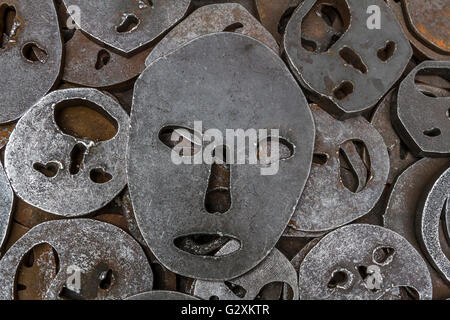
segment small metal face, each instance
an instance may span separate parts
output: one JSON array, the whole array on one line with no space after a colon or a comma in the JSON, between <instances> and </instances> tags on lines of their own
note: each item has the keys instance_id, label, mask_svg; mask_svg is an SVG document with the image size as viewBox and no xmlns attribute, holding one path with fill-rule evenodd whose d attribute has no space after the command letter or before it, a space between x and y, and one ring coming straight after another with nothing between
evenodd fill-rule
<instances>
[{"instance_id":1,"label":"small metal face","mask_svg":"<svg viewBox=\"0 0 450 320\"><path fill-rule=\"evenodd\" d=\"M85 219L65 220L45 222L31 229L10 248L0 262L0 299L5 300L14 299L17 292L15 282L16 272L21 262L29 251L40 244L46 244L52 247L57 257L59 268L53 278L49 279L46 287L46 292L42 292L44 299L122 299L141 292L151 290L153 282L153 275L149 264L143 251L137 242L130 236L119 228L106 223Z\"/></svg>"},{"instance_id":2,"label":"small metal face","mask_svg":"<svg viewBox=\"0 0 450 320\"><path fill-rule=\"evenodd\" d=\"M77 6L79 9L80 17L73 17L75 22L80 28L86 34L109 47L127 55L132 54L143 47L149 45L171 27L184 17L190 4L190 0L160 0L156 1L140 0L112 0L102 1L80 0L63 0L66 7Z\"/></svg>"},{"instance_id":3,"label":"small metal face","mask_svg":"<svg viewBox=\"0 0 450 320\"><path fill-rule=\"evenodd\" d=\"M440 240L439 231L441 220L444 225L444 230L447 242L449 238L448 229L450 205L450 167L439 177L427 194L427 198L423 204L418 210L419 215L416 223L419 231L419 236L420 242L434 267L441 273L448 283L450 283L450 260L448 254L444 253Z\"/></svg>"},{"instance_id":4,"label":"small metal face","mask_svg":"<svg viewBox=\"0 0 450 320\"><path fill-rule=\"evenodd\" d=\"M13 207L14 195L2 165L0 167L0 249L4 247L10 223Z\"/></svg>"},{"instance_id":5,"label":"small metal face","mask_svg":"<svg viewBox=\"0 0 450 320\"><path fill-rule=\"evenodd\" d=\"M234 33L216 33L197 38L178 50L151 64L136 82L133 102L132 119L128 153L128 175L130 192L138 224L150 248L160 262L170 270L188 277L207 280L225 280L235 278L250 270L265 258L276 243L290 219L308 176L311 162L314 139L314 124L307 102L300 89L280 58L266 46L250 37ZM289 157L279 161L279 172L274 175L261 175L261 169L265 164L246 165L231 164L228 171L222 166L178 164L171 162L171 148L161 140L161 134L168 127L194 128L194 121L202 121L203 132L196 133L199 137L208 129L216 129L225 135L226 129L279 129L279 135L289 146ZM196 236L214 237L214 241L235 239L241 243L240 249L228 255L217 257L205 254L202 248L187 250L175 244ZM206 206L210 195L209 191L226 191L230 196L228 206L219 210ZM209 182L214 171L227 171L228 187L215 189ZM246 146L250 150L258 146Z\"/></svg>"},{"instance_id":6,"label":"small metal face","mask_svg":"<svg viewBox=\"0 0 450 320\"><path fill-rule=\"evenodd\" d=\"M284 235L293 236L308 236L339 227L365 215L373 208L381 196L386 183L389 170L389 159L386 147L382 138L375 128L362 117L354 118L339 122L317 106L311 106L316 126L316 138L313 161L311 172L294 214L289 225L289 231Z\"/></svg>"},{"instance_id":7,"label":"small metal face","mask_svg":"<svg viewBox=\"0 0 450 320\"><path fill-rule=\"evenodd\" d=\"M448 83L450 83L450 61L426 61L417 66L403 81L400 85L397 95L395 108L393 110L392 117L393 123L398 133L415 155L422 156L440 157L450 155L450 96L447 89L447 95L441 96L425 91L415 83L417 76L422 75L433 75L438 76Z\"/></svg>"},{"instance_id":8,"label":"small metal face","mask_svg":"<svg viewBox=\"0 0 450 320\"><path fill-rule=\"evenodd\" d=\"M189 295L178 292L172 291L148 291L150 292L146 292L135 295L128 298L125 300L200 300L199 298Z\"/></svg>"},{"instance_id":9,"label":"small metal face","mask_svg":"<svg viewBox=\"0 0 450 320\"><path fill-rule=\"evenodd\" d=\"M247 35L261 41L278 54L279 48L275 40L265 28L242 6L236 3L228 3L224 4L217 4L207 5L198 9L182 22L173 29L154 49L147 58L145 63L148 67L152 62L178 48L190 41L200 36L211 33L228 31Z\"/></svg>"},{"instance_id":10,"label":"small metal face","mask_svg":"<svg viewBox=\"0 0 450 320\"><path fill-rule=\"evenodd\" d=\"M359 300L392 299L406 289L420 299L432 299L432 287L429 272L425 263L419 253L402 237L396 233L382 227L370 225L355 224L340 228L326 235L307 253L300 266L299 275L299 292L301 300L320 299L355 299Z\"/></svg>"},{"instance_id":11,"label":"small metal face","mask_svg":"<svg viewBox=\"0 0 450 320\"><path fill-rule=\"evenodd\" d=\"M292 265L282 253L274 248L271 253L257 266L252 270L245 274L229 281L221 282L217 282L198 280L194 281L192 288L192 294L206 300L254 300L265 286L276 283L282 284L288 286L293 294L289 298L293 300L297 300L298 296L297 273ZM239 248L239 244L235 241L230 241L218 251L218 255L223 255L234 251Z\"/></svg>"},{"instance_id":12,"label":"small metal face","mask_svg":"<svg viewBox=\"0 0 450 320\"><path fill-rule=\"evenodd\" d=\"M392 125L391 118L391 111L395 102L394 98L395 94L394 89L389 92L383 99L373 114L370 121L373 126L380 134L382 136L387 147L390 161L390 168L387 183L392 184L397 176L405 169L418 160L409 150L397 134Z\"/></svg>"},{"instance_id":13,"label":"small metal face","mask_svg":"<svg viewBox=\"0 0 450 320\"><path fill-rule=\"evenodd\" d=\"M283 47L286 54L287 60L303 87L309 91L314 102L324 107L329 112L341 118L345 118L359 114L375 105L388 91L400 77L412 55L412 50L398 23L386 3L381 0L334 0L330 1L318 0L307 0L302 3L294 13L287 26L283 42ZM366 11L373 5L380 7L381 28L368 29L367 22L370 16Z\"/></svg>"},{"instance_id":14,"label":"small metal face","mask_svg":"<svg viewBox=\"0 0 450 320\"><path fill-rule=\"evenodd\" d=\"M5 154L5 169L12 186L18 196L28 203L47 212L68 217L80 216L101 208L114 198L126 185L126 145L129 127L129 117L114 98L94 89L66 89L52 92L37 103L18 123L7 146ZM105 116L116 129L116 134L107 141L95 141L79 136L60 126L57 120L59 116L64 116L64 110L71 107L79 107L92 109Z\"/></svg>"},{"instance_id":15,"label":"small metal face","mask_svg":"<svg viewBox=\"0 0 450 320\"><path fill-rule=\"evenodd\" d=\"M0 3L0 16L2 23L3 33L0 40L0 73L5 80L1 83L0 123L6 123L17 119L21 116L53 87L59 76L61 68L62 50L62 43L56 11L52 0L35 1L19 0L12 0Z\"/></svg>"},{"instance_id":16,"label":"small metal face","mask_svg":"<svg viewBox=\"0 0 450 320\"><path fill-rule=\"evenodd\" d=\"M88 87L110 89L119 89L130 85L130 82L138 76L145 69L145 59L151 51L151 48L138 53L128 58L109 50L87 38L81 31L76 30L71 38L65 45L65 62L63 77L64 81Z\"/></svg>"},{"instance_id":17,"label":"small metal face","mask_svg":"<svg viewBox=\"0 0 450 320\"><path fill-rule=\"evenodd\" d=\"M390 194L388 204L383 218L385 227L401 235L419 251L424 257L425 262L428 262L428 258L424 253L418 239L418 233L416 230L416 220L419 203L424 196L424 193L443 171L450 166L450 159L438 159L426 158L420 160L409 167L398 176ZM439 273L434 268L430 266L430 273L433 285L433 299L442 299L450 296L450 288ZM445 236L441 236L441 244L446 242ZM450 249L450 243L447 248L443 248L444 252Z\"/></svg>"}]
</instances>

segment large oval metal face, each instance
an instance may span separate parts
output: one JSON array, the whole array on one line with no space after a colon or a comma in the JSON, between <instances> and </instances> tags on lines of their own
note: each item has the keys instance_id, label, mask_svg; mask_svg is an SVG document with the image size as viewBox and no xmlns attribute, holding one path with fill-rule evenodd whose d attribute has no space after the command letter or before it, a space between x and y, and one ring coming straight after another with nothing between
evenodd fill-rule
<instances>
[{"instance_id":1,"label":"large oval metal face","mask_svg":"<svg viewBox=\"0 0 450 320\"><path fill-rule=\"evenodd\" d=\"M232 280L223 282L218 282L199 280L195 280L192 286L192 294L206 300L254 300L265 286L278 283L280 291L278 292L281 296L281 286L285 285L290 289L291 295L290 299L297 300L298 296L297 273L293 266L290 262L281 252L274 248L272 252L257 266L246 274ZM217 252L223 254L238 249L239 244L234 241L230 241Z\"/></svg>"},{"instance_id":2,"label":"large oval metal face","mask_svg":"<svg viewBox=\"0 0 450 320\"><path fill-rule=\"evenodd\" d=\"M5 80L1 82L0 123L6 123L17 119L22 115L51 89L58 78L61 69L62 49L62 43L56 11L52 0L35 1L17 0L13 0L0 3L0 17L3 22L3 34L1 38L0 63L0 73Z\"/></svg>"},{"instance_id":3,"label":"large oval metal face","mask_svg":"<svg viewBox=\"0 0 450 320\"><path fill-rule=\"evenodd\" d=\"M80 27L80 29L90 36L111 48L126 54L131 54L142 47L148 45L180 20L186 13L191 0L160 0L156 1L140 0L107 0L101 1L79 0L62 0L69 12L73 13L74 22Z\"/></svg>"},{"instance_id":4,"label":"large oval metal face","mask_svg":"<svg viewBox=\"0 0 450 320\"><path fill-rule=\"evenodd\" d=\"M28 203L42 210L62 216L71 217L86 214L101 208L113 199L126 186L126 145L129 128L129 117L114 98L94 89L67 89L53 92L42 99L19 121L7 145L5 156L6 172L13 188L19 197ZM116 134L107 141L91 140L77 135L60 127L56 119L60 116L64 116L64 110L71 107L79 107L92 109L103 115L116 130Z\"/></svg>"},{"instance_id":5,"label":"large oval metal face","mask_svg":"<svg viewBox=\"0 0 450 320\"><path fill-rule=\"evenodd\" d=\"M419 214L417 221L417 227L419 231L419 238L424 249L432 264L442 275L446 280L450 284L450 259L448 253L444 253L440 240L439 231L441 219L445 230L447 242L450 238L449 227L450 221L450 168L448 168L437 180L427 194L427 198L423 204L418 210Z\"/></svg>"},{"instance_id":6,"label":"large oval metal face","mask_svg":"<svg viewBox=\"0 0 450 320\"><path fill-rule=\"evenodd\" d=\"M153 283L153 277L150 265L140 245L130 236L125 232L118 228L109 224L93 220L83 219L76 220L65 220L45 222L31 229L10 248L0 262L0 300L13 299L15 295L15 281L17 270L21 262L30 250L40 244L48 244L53 248L58 260L59 266L55 277L49 280L45 299L124 299L132 295L151 290Z\"/></svg>"},{"instance_id":7,"label":"large oval metal face","mask_svg":"<svg viewBox=\"0 0 450 320\"><path fill-rule=\"evenodd\" d=\"M300 266L299 275L299 287L300 299L351 299L366 300L394 298L396 291L402 287L409 287L409 290L415 290L419 299L432 299L432 287L429 272L425 263L419 253L402 237L394 232L379 226L355 224L340 228L325 236L307 253Z\"/></svg>"},{"instance_id":8,"label":"large oval metal face","mask_svg":"<svg viewBox=\"0 0 450 320\"><path fill-rule=\"evenodd\" d=\"M6 239L11 218L12 214L14 196L8 180L4 170L3 166L0 166L0 249L3 248Z\"/></svg>"},{"instance_id":9,"label":"large oval metal face","mask_svg":"<svg viewBox=\"0 0 450 320\"><path fill-rule=\"evenodd\" d=\"M388 91L403 73L412 54L412 50L409 43L396 19L384 1L380 0L307 0L300 5L293 15L286 28L283 45L289 64L304 87L311 92L311 98L330 112L340 117L348 117L360 113L376 104ZM380 28L368 29L374 17L367 13L375 7L379 8L371 13L379 14L381 21Z\"/></svg>"},{"instance_id":10,"label":"large oval metal face","mask_svg":"<svg viewBox=\"0 0 450 320\"><path fill-rule=\"evenodd\" d=\"M450 156L450 97L447 89L445 96L440 96L431 92L425 92L415 83L417 76L421 75L432 76L437 76L444 80L448 85L450 82L450 61L425 61L415 68L403 81L400 85L397 96L397 102L392 114L393 118L393 124L404 141L413 152L419 156Z\"/></svg>"},{"instance_id":11,"label":"large oval metal face","mask_svg":"<svg viewBox=\"0 0 450 320\"><path fill-rule=\"evenodd\" d=\"M271 35L242 5L235 3L226 3L222 4L215 4L204 6L198 9L182 22L178 25L165 37L157 45L147 58L145 63L147 66L157 59L178 48L199 36L215 32L220 32L224 31L241 33L254 38L264 43L278 54L279 48L275 40Z\"/></svg>"},{"instance_id":12,"label":"large oval metal face","mask_svg":"<svg viewBox=\"0 0 450 320\"><path fill-rule=\"evenodd\" d=\"M146 292L135 295L128 298L125 300L200 300L199 298L189 295L178 292L172 291L148 291L150 292Z\"/></svg>"},{"instance_id":13,"label":"large oval metal face","mask_svg":"<svg viewBox=\"0 0 450 320\"><path fill-rule=\"evenodd\" d=\"M304 236L304 232L315 233L333 229L353 221L369 212L375 205L381 196L386 184L389 168L389 159L386 147L382 138L375 128L362 117L358 117L341 121L336 120L317 106L313 106L312 110L316 127L316 137L313 162L310 175L297 207L289 225L289 236Z\"/></svg>"},{"instance_id":14,"label":"large oval metal face","mask_svg":"<svg viewBox=\"0 0 450 320\"><path fill-rule=\"evenodd\" d=\"M169 270L193 278L209 280L223 280L235 278L250 270L267 256L281 235L287 224L305 184L311 162L314 139L314 123L305 98L300 89L280 58L270 49L258 41L246 36L233 33L217 33L200 37L174 52L156 61L147 68L136 82L134 96L128 154L128 173L130 192L138 224L153 253ZM168 127L178 127L194 129L194 121L202 121L202 129L197 129L197 138L207 130L214 129L225 136L227 130L278 129L280 137L291 146L291 154L285 160L277 161L279 168L278 173L271 175L261 175L262 164L246 165L230 164L229 169L229 185L227 190L232 202L222 214L205 208L205 190L209 189L209 178L213 170L211 165L204 164L190 165L177 165L171 161L171 149L161 141L159 135ZM218 257L188 253L174 244L176 239L197 235L206 235L236 239L241 243L240 249L231 254ZM255 145L247 146L246 151L254 151L259 147Z\"/></svg>"}]
</instances>

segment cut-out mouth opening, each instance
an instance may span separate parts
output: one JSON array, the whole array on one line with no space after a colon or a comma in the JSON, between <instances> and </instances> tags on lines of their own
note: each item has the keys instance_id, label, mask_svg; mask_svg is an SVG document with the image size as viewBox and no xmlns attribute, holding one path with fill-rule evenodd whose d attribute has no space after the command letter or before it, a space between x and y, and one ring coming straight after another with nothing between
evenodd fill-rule
<instances>
[{"instance_id":1,"label":"cut-out mouth opening","mask_svg":"<svg viewBox=\"0 0 450 320\"><path fill-rule=\"evenodd\" d=\"M45 176L49 178L52 178L56 176L60 168L59 163L55 162L50 162L46 164L43 164L39 162L35 162L33 165L33 169L39 172Z\"/></svg>"},{"instance_id":2,"label":"cut-out mouth opening","mask_svg":"<svg viewBox=\"0 0 450 320\"><path fill-rule=\"evenodd\" d=\"M278 150L276 150L272 160L272 150L276 149L276 142L274 145L273 141L275 141L273 137L267 137L269 138L259 141L258 147L258 151L257 156L259 161L263 164L270 164L277 161L287 160L293 157L295 152L295 145L286 139L278 136ZM278 155L276 155L277 151L278 151Z\"/></svg>"},{"instance_id":3,"label":"cut-out mouth opening","mask_svg":"<svg viewBox=\"0 0 450 320\"><path fill-rule=\"evenodd\" d=\"M333 93L334 97L338 100L342 100L348 98L354 91L354 86L352 82L350 81L343 81L339 86L334 89Z\"/></svg>"},{"instance_id":4,"label":"cut-out mouth opening","mask_svg":"<svg viewBox=\"0 0 450 320\"><path fill-rule=\"evenodd\" d=\"M79 139L84 139L96 142L107 141L113 139L117 134L119 129L119 125L116 119L109 114L105 109L93 102L83 99L68 99L57 104L54 108L54 118L57 126L63 133Z\"/></svg>"},{"instance_id":5,"label":"cut-out mouth opening","mask_svg":"<svg viewBox=\"0 0 450 320\"><path fill-rule=\"evenodd\" d=\"M214 257L222 257L230 255L240 250L241 246L241 242L236 238L230 236L226 236L217 234L208 234L198 234L182 236L178 237L174 239L174 245L179 249L190 254L199 256ZM231 242L233 242L233 246L228 245ZM223 250L225 246L225 250Z\"/></svg>"},{"instance_id":6,"label":"cut-out mouth opening","mask_svg":"<svg viewBox=\"0 0 450 320\"><path fill-rule=\"evenodd\" d=\"M450 70L446 68L426 68L419 70L415 76L414 81L417 90L423 94L429 97L436 98L441 98L450 97Z\"/></svg>"},{"instance_id":7,"label":"cut-out mouth opening","mask_svg":"<svg viewBox=\"0 0 450 320\"><path fill-rule=\"evenodd\" d=\"M123 16L122 20L118 26L116 28L117 32L120 33L130 33L136 30L140 24L140 20L136 15L132 14L123 14Z\"/></svg>"},{"instance_id":8,"label":"cut-out mouth opening","mask_svg":"<svg viewBox=\"0 0 450 320\"><path fill-rule=\"evenodd\" d=\"M236 32L243 28L245 26L242 23L238 22L236 22L224 28L223 32Z\"/></svg>"}]
</instances>

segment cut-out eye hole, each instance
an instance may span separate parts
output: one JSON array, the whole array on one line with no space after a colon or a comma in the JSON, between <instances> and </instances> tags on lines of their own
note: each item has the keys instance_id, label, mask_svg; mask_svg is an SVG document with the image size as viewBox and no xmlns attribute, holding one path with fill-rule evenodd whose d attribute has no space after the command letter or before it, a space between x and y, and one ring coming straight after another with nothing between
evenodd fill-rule
<instances>
[{"instance_id":1,"label":"cut-out eye hole","mask_svg":"<svg viewBox=\"0 0 450 320\"><path fill-rule=\"evenodd\" d=\"M329 289L333 289L337 288L344 289L348 287L350 282L351 282L350 272L344 269L340 269L333 271L333 272L329 281L327 285Z\"/></svg>"},{"instance_id":2,"label":"cut-out eye hole","mask_svg":"<svg viewBox=\"0 0 450 320\"><path fill-rule=\"evenodd\" d=\"M154 5L152 0L138 0L138 5L139 9L144 9L153 7Z\"/></svg>"},{"instance_id":3,"label":"cut-out eye hole","mask_svg":"<svg viewBox=\"0 0 450 320\"><path fill-rule=\"evenodd\" d=\"M52 178L56 176L58 172L59 168L59 164L56 162L50 162L46 164L42 164L42 163L37 162L33 164L33 169L41 173L47 177L50 178Z\"/></svg>"},{"instance_id":4,"label":"cut-out eye hole","mask_svg":"<svg viewBox=\"0 0 450 320\"><path fill-rule=\"evenodd\" d=\"M258 148L258 154L257 152L258 160L263 164L269 164L273 162L273 161L286 160L290 158L294 155L295 149L295 145L280 136L277 140L272 137L270 137L259 141ZM272 156L272 151L276 152ZM276 154L278 149L278 155Z\"/></svg>"},{"instance_id":5,"label":"cut-out eye hole","mask_svg":"<svg viewBox=\"0 0 450 320\"><path fill-rule=\"evenodd\" d=\"M322 153L314 153L313 156L313 165L322 166L326 164L328 160L328 154Z\"/></svg>"},{"instance_id":6,"label":"cut-out eye hole","mask_svg":"<svg viewBox=\"0 0 450 320\"><path fill-rule=\"evenodd\" d=\"M292 16L296 8L297 7L289 7L289 8L285 10L285 11L282 15L279 21L277 30L280 35L283 35L285 31L287 24Z\"/></svg>"},{"instance_id":7,"label":"cut-out eye hole","mask_svg":"<svg viewBox=\"0 0 450 320\"><path fill-rule=\"evenodd\" d=\"M22 258L17 269L14 294L15 299L22 300L36 299L36 297L45 298L42 296L46 293L46 289L59 272L59 258L55 249L47 243L41 243L30 249Z\"/></svg>"},{"instance_id":8,"label":"cut-out eye hole","mask_svg":"<svg viewBox=\"0 0 450 320\"><path fill-rule=\"evenodd\" d=\"M367 73L367 68L361 58L355 51L348 47L343 47L339 52L340 57L349 65L358 70L362 73L365 74Z\"/></svg>"},{"instance_id":9,"label":"cut-out eye hole","mask_svg":"<svg viewBox=\"0 0 450 320\"><path fill-rule=\"evenodd\" d=\"M179 249L183 251L194 255L203 256L225 256L233 253L240 249L241 245L240 241L228 236L224 236L217 234L197 234L184 236L179 237L174 240L174 245ZM229 244L230 240L234 243L232 247L228 245L226 249L232 248L224 254L218 254L219 250L221 250L225 245Z\"/></svg>"},{"instance_id":10,"label":"cut-out eye hole","mask_svg":"<svg viewBox=\"0 0 450 320\"><path fill-rule=\"evenodd\" d=\"M280 300L284 297L282 297L283 293L283 287L285 284L282 282L272 282L264 285L254 299L255 300ZM286 284L287 289L291 287L290 286Z\"/></svg>"},{"instance_id":11,"label":"cut-out eye hole","mask_svg":"<svg viewBox=\"0 0 450 320\"><path fill-rule=\"evenodd\" d=\"M177 126L166 126L161 129L158 135L160 141L168 147L179 153L178 154L182 157L186 157L193 156L201 151L201 135L188 128Z\"/></svg>"},{"instance_id":12,"label":"cut-out eye hole","mask_svg":"<svg viewBox=\"0 0 450 320\"><path fill-rule=\"evenodd\" d=\"M233 293L233 294L242 299L245 298L246 294L247 294L247 290L241 286L237 284L234 284L228 281L225 281L224 283Z\"/></svg>"},{"instance_id":13,"label":"cut-out eye hole","mask_svg":"<svg viewBox=\"0 0 450 320\"><path fill-rule=\"evenodd\" d=\"M349 140L341 144L339 151L339 160L340 166L339 170L340 178L345 188L354 193L357 193L363 190L367 184L371 176L370 168L371 168L369 153L366 146L362 141L353 140Z\"/></svg>"},{"instance_id":14,"label":"cut-out eye hole","mask_svg":"<svg viewBox=\"0 0 450 320\"><path fill-rule=\"evenodd\" d=\"M231 204L230 175L230 165L228 164L228 156L229 152L226 146L219 146L214 149L213 154L214 159L218 158L218 162L215 161L212 165L207 190L205 196L205 209L210 213L225 213L230 210Z\"/></svg>"},{"instance_id":15,"label":"cut-out eye hole","mask_svg":"<svg viewBox=\"0 0 450 320\"><path fill-rule=\"evenodd\" d=\"M342 36L346 32L349 27L350 19L350 12L346 1L338 0L331 0L324 3L318 0L316 3L304 18L302 21L301 30L302 30L301 39L302 46L307 50L316 53L320 53L328 51Z\"/></svg>"},{"instance_id":16,"label":"cut-out eye hole","mask_svg":"<svg viewBox=\"0 0 450 320\"><path fill-rule=\"evenodd\" d=\"M208 299L213 301L216 300L220 300L218 296L212 296Z\"/></svg>"},{"instance_id":17,"label":"cut-out eye hole","mask_svg":"<svg viewBox=\"0 0 450 320\"><path fill-rule=\"evenodd\" d=\"M425 68L418 71L416 75L414 80L415 84L417 90L423 94L429 97L435 98L439 98L450 97L450 73L448 69L442 68ZM450 112L446 115L450 118Z\"/></svg>"},{"instance_id":18,"label":"cut-out eye hole","mask_svg":"<svg viewBox=\"0 0 450 320\"><path fill-rule=\"evenodd\" d=\"M15 32L14 27L14 23L16 19L16 10L13 6L9 6L6 4L2 4L0 7L0 43L2 50L6 45Z\"/></svg>"},{"instance_id":19,"label":"cut-out eye hole","mask_svg":"<svg viewBox=\"0 0 450 320\"><path fill-rule=\"evenodd\" d=\"M108 270L101 272L99 276L99 281L100 279L99 285L100 289L104 290L108 290L111 286L113 282L114 278L113 270L109 269Z\"/></svg>"},{"instance_id":20,"label":"cut-out eye hole","mask_svg":"<svg viewBox=\"0 0 450 320\"><path fill-rule=\"evenodd\" d=\"M107 141L115 137L119 127L117 121L107 112L103 108L92 102L81 99L71 99L58 103L54 108L54 117L56 125L63 133L79 139L86 139L96 142Z\"/></svg>"},{"instance_id":21,"label":"cut-out eye hole","mask_svg":"<svg viewBox=\"0 0 450 320\"><path fill-rule=\"evenodd\" d=\"M391 247L377 247L373 252L373 261L378 264L381 265L387 265L391 263L394 257L395 251L395 249Z\"/></svg>"},{"instance_id":22,"label":"cut-out eye hole","mask_svg":"<svg viewBox=\"0 0 450 320\"><path fill-rule=\"evenodd\" d=\"M98 70L102 69L102 68L108 64L111 58L111 56L109 52L103 49L98 52L97 59L95 66L95 69Z\"/></svg>"},{"instance_id":23,"label":"cut-out eye hole","mask_svg":"<svg viewBox=\"0 0 450 320\"><path fill-rule=\"evenodd\" d=\"M382 285L383 278L382 277L380 268L376 265L371 265L367 267L362 265L357 267L357 269L361 277L364 282L365 286L368 290L372 292L376 292L380 290Z\"/></svg>"},{"instance_id":24,"label":"cut-out eye hole","mask_svg":"<svg viewBox=\"0 0 450 320\"><path fill-rule=\"evenodd\" d=\"M238 30L243 28L245 26L241 23L239 22L235 22L237 23L234 23L230 25L225 28L224 28L223 32L234 32L238 31Z\"/></svg>"},{"instance_id":25,"label":"cut-out eye hole","mask_svg":"<svg viewBox=\"0 0 450 320\"><path fill-rule=\"evenodd\" d=\"M354 92L354 87L352 82L348 81L343 81L333 92L334 97L339 100L342 100L346 98Z\"/></svg>"},{"instance_id":26,"label":"cut-out eye hole","mask_svg":"<svg viewBox=\"0 0 450 320\"><path fill-rule=\"evenodd\" d=\"M384 62L385 62L392 58L396 50L396 43L392 41L388 41L384 47L379 49L377 52L377 55L380 60Z\"/></svg>"},{"instance_id":27,"label":"cut-out eye hole","mask_svg":"<svg viewBox=\"0 0 450 320\"><path fill-rule=\"evenodd\" d=\"M90 171L90 178L94 183L101 184L109 182L112 178L112 175L105 171L101 168L95 168Z\"/></svg>"},{"instance_id":28,"label":"cut-out eye hole","mask_svg":"<svg viewBox=\"0 0 450 320\"><path fill-rule=\"evenodd\" d=\"M441 135L441 130L438 128L431 128L433 129L426 130L422 133L425 135L429 137L437 137Z\"/></svg>"},{"instance_id":29,"label":"cut-out eye hole","mask_svg":"<svg viewBox=\"0 0 450 320\"><path fill-rule=\"evenodd\" d=\"M23 55L26 60L33 63L35 62L46 63L48 59L48 55L47 51L34 42L32 42L24 45L22 52Z\"/></svg>"},{"instance_id":30,"label":"cut-out eye hole","mask_svg":"<svg viewBox=\"0 0 450 320\"><path fill-rule=\"evenodd\" d=\"M128 33L132 32L137 29L137 28L140 23L140 21L138 17L137 17L133 14L124 14L121 23L116 28L117 32L120 33Z\"/></svg>"}]
</instances>

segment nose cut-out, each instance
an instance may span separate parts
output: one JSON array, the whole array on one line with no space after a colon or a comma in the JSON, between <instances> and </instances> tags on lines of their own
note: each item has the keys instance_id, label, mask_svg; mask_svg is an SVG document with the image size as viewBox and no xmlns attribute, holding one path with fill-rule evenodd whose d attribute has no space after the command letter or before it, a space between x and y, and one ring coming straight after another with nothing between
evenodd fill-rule
<instances>
[{"instance_id":1,"label":"nose cut-out","mask_svg":"<svg viewBox=\"0 0 450 320\"><path fill-rule=\"evenodd\" d=\"M100 281L99 284L100 289L104 290L108 290L111 286L114 278L113 273L114 272L110 269L106 270L108 271L104 271L100 273L99 278Z\"/></svg>"},{"instance_id":2,"label":"nose cut-out","mask_svg":"<svg viewBox=\"0 0 450 320\"><path fill-rule=\"evenodd\" d=\"M177 237L174 241L174 245L179 249L185 252L189 253L193 255L204 256L225 256L231 254L236 251L240 249L241 243L234 238L229 236L225 236L217 234L192 234L194 235L189 235ZM218 254L219 250L220 250L231 241L236 244L236 248L233 248L229 253L228 251L224 254Z\"/></svg>"},{"instance_id":3,"label":"nose cut-out","mask_svg":"<svg viewBox=\"0 0 450 320\"><path fill-rule=\"evenodd\" d=\"M377 55L380 60L384 62L385 62L392 58L396 50L396 43L392 41L388 41L384 47L379 49L377 52Z\"/></svg>"},{"instance_id":4,"label":"nose cut-out","mask_svg":"<svg viewBox=\"0 0 450 320\"><path fill-rule=\"evenodd\" d=\"M233 294L242 299L245 298L246 294L247 294L247 290L241 286L237 284L233 284L232 282L226 281L224 283L228 288L230 290L234 293Z\"/></svg>"},{"instance_id":5,"label":"nose cut-out","mask_svg":"<svg viewBox=\"0 0 450 320\"><path fill-rule=\"evenodd\" d=\"M329 289L341 288L342 289L346 287L350 280L349 273L347 270L334 270L332 274L330 279L327 285Z\"/></svg>"},{"instance_id":6,"label":"nose cut-out","mask_svg":"<svg viewBox=\"0 0 450 320\"><path fill-rule=\"evenodd\" d=\"M95 168L90 171L90 178L94 183L101 184L109 182L111 179L112 181L112 175L101 168Z\"/></svg>"},{"instance_id":7,"label":"nose cut-out","mask_svg":"<svg viewBox=\"0 0 450 320\"><path fill-rule=\"evenodd\" d=\"M380 247L375 249L373 253L373 261L378 264L382 265L386 265L392 262L395 253L395 249L391 247L385 246L387 247Z\"/></svg>"},{"instance_id":8,"label":"nose cut-out","mask_svg":"<svg viewBox=\"0 0 450 320\"><path fill-rule=\"evenodd\" d=\"M366 74L368 70L366 66L359 55L352 49L348 47L343 47L339 52L340 57L349 65L356 69L360 71L361 73Z\"/></svg>"},{"instance_id":9,"label":"nose cut-out","mask_svg":"<svg viewBox=\"0 0 450 320\"><path fill-rule=\"evenodd\" d=\"M350 140L341 144L339 151L339 160L340 166L339 170L340 178L345 188L354 193L357 193L363 190L370 178L370 169L371 167L369 154L366 146L362 141Z\"/></svg>"},{"instance_id":10,"label":"nose cut-out","mask_svg":"<svg viewBox=\"0 0 450 320\"><path fill-rule=\"evenodd\" d=\"M175 151L181 156L185 157L188 156L192 156L196 154L201 150L200 139L196 140L201 135L198 133L196 133L191 129L185 127L177 126L167 126L162 128L159 132L158 137L161 142L171 149Z\"/></svg>"},{"instance_id":11,"label":"nose cut-out","mask_svg":"<svg viewBox=\"0 0 450 320\"><path fill-rule=\"evenodd\" d=\"M342 0L333 0L331 1L317 1L316 3L308 13L303 20L301 28L302 32L301 39L302 46L307 50L316 53L320 53L328 51L342 36L347 30L349 28L350 14L346 1Z\"/></svg>"},{"instance_id":12,"label":"nose cut-out","mask_svg":"<svg viewBox=\"0 0 450 320\"><path fill-rule=\"evenodd\" d=\"M108 51L107 51L103 49L98 52L97 59L95 66L95 69L98 70L102 69L102 68L108 64L111 58L111 56Z\"/></svg>"},{"instance_id":13,"label":"nose cut-out","mask_svg":"<svg viewBox=\"0 0 450 320\"><path fill-rule=\"evenodd\" d=\"M79 139L87 139L95 142L108 141L115 137L118 131L118 123L109 113L95 103L81 99L74 99L61 102L56 105L54 109L54 117L57 127L64 133Z\"/></svg>"},{"instance_id":14,"label":"nose cut-out","mask_svg":"<svg viewBox=\"0 0 450 320\"><path fill-rule=\"evenodd\" d=\"M225 213L230 210L231 204L230 177L230 165L226 162L228 161L227 148L224 146L219 146L213 151L214 162L211 166L211 170L207 190L205 196L205 203L204 205L207 212L212 213ZM221 159L219 161L215 159Z\"/></svg>"},{"instance_id":15,"label":"nose cut-out","mask_svg":"<svg viewBox=\"0 0 450 320\"><path fill-rule=\"evenodd\" d=\"M85 145L80 143L77 143L73 148L70 154L70 161L69 171L71 175L75 175L79 172L83 165L83 162L85 154L87 149Z\"/></svg>"}]
</instances>

